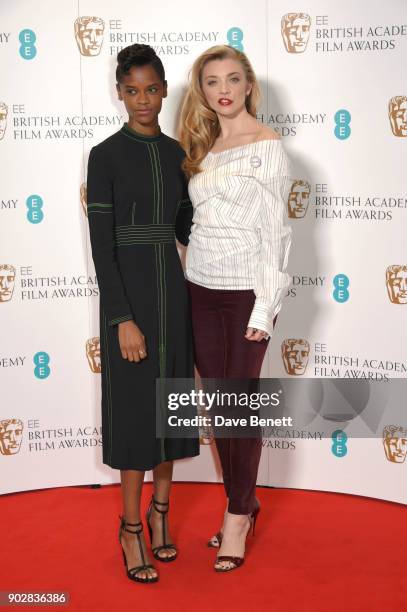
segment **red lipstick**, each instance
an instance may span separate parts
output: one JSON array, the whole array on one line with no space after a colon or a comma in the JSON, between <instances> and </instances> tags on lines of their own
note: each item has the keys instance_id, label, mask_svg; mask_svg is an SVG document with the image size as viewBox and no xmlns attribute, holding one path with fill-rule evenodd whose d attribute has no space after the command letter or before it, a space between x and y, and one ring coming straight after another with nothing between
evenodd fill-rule
<instances>
[{"instance_id":1,"label":"red lipstick","mask_svg":"<svg viewBox=\"0 0 407 612\"><path fill-rule=\"evenodd\" d=\"M218 101L219 104L223 106L226 106L232 104L233 101L227 98L220 98Z\"/></svg>"}]
</instances>

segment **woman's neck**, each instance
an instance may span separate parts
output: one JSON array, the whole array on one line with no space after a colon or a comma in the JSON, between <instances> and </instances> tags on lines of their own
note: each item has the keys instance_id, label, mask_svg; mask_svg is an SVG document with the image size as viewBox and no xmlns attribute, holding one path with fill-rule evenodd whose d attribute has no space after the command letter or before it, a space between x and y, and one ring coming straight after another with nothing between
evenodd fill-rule
<instances>
[{"instance_id":1,"label":"woman's neck","mask_svg":"<svg viewBox=\"0 0 407 612\"><path fill-rule=\"evenodd\" d=\"M255 131L257 126L257 122L255 118L247 112L246 108L244 107L235 114L236 115L230 116L218 115L218 118L220 126L220 134L218 140L223 141L233 140L243 133L246 133Z\"/></svg>"},{"instance_id":2,"label":"woman's neck","mask_svg":"<svg viewBox=\"0 0 407 612\"><path fill-rule=\"evenodd\" d=\"M140 124L131 117L129 117L127 124L131 129L140 134L148 136L155 136L160 133L160 129L159 125L157 121L152 124L148 125L144 125Z\"/></svg>"}]
</instances>

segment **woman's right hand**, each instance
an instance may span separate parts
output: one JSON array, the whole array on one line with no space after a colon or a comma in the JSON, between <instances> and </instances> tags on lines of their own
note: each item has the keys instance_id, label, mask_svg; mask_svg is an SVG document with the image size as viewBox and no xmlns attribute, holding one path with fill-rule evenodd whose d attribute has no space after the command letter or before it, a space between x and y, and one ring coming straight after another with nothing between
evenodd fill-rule
<instances>
[{"instance_id":1,"label":"woman's right hand","mask_svg":"<svg viewBox=\"0 0 407 612\"><path fill-rule=\"evenodd\" d=\"M127 321L118 324L118 336L121 353L123 358L127 359L131 362L139 362L147 357L145 338L138 326L132 321Z\"/></svg>"}]
</instances>

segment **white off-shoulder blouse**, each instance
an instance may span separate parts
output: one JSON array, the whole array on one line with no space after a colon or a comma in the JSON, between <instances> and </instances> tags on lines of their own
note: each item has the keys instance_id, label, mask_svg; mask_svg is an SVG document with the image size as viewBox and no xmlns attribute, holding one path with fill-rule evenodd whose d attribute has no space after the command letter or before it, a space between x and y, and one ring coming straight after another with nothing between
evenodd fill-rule
<instances>
[{"instance_id":1,"label":"white off-shoulder blouse","mask_svg":"<svg viewBox=\"0 0 407 612\"><path fill-rule=\"evenodd\" d=\"M270 336L273 329L273 320L281 307L281 300L291 281L286 269L291 240L291 229L288 224L287 201L290 185L290 174L289 163L280 139L267 139L229 149L216 153L208 153L201 165L202 171L192 177L189 183L189 193L194 209L193 222L186 260L186 278L192 282L211 289L233 290L240 289L253 289L256 297L255 303L247 326L266 331Z\"/></svg>"}]
</instances>

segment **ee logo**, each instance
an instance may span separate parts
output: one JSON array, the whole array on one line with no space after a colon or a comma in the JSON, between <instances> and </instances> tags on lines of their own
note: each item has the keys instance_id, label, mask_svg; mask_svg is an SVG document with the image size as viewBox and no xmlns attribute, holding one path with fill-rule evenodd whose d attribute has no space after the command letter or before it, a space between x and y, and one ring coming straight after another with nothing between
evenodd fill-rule
<instances>
[{"instance_id":1,"label":"ee logo","mask_svg":"<svg viewBox=\"0 0 407 612\"><path fill-rule=\"evenodd\" d=\"M229 29L227 33L227 37L228 45L240 51L243 51L243 46L242 42L243 38L243 32L240 28L236 27L234 27Z\"/></svg>"},{"instance_id":2,"label":"ee logo","mask_svg":"<svg viewBox=\"0 0 407 612\"><path fill-rule=\"evenodd\" d=\"M27 210L28 208L27 217L28 221L33 224L37 224L41 222L44 218L44 214L42 210L43 202L42 198L38 195L31 195L27 198L26 202Z\"/></svg>"},{"instance_id":3,"label":"ee logo","mask_svg":"<svg viewBox=\"0 0 407 612\"><path fill-rule=\"evenodd\" d=\"M50 370L49 366L50 358L48 354L44 351L40 351L35 354L33 360L35 366L34 371L35 376L39 379L43 379L47 378L50 374Z\"/></svg>"},{"instance_id":4,"label":"ee logo","mask_svg":"<svg viewBox=\"0 0 407 612\"><path fill-rule=\"evenodd\" d=\"M340 458L345 457L348 451L347 444L348 438L346 434L343 430L335 430L332 434L332 439L333 443L331 448L332 452L336 457Z\"/></svg>"},{"instance_id":5,"label":"ee logo","mask_svg":"<svg viewBox=\"0 0 407 612\"><path fill-rule=\"evenodd\" d=\"M349 278L344 274L338 274L334 277L333 282L334 287L333 296L337 302L342 303L346 302L349 298L349 293L348 289L349 285Z\"/></svg>"},{"instance_id":6,"label":"ee logo","mask_svg":"<svg viewBox=\"0 0 407 612\"><path fill-rule=\"evenodd\" d=\"M351 116L349 112L345 109L341 109L336 112L334 118L335 123L335 127L334 132L336 137L341 140L345 140L349 137L351 133L351 129L349 125L351 120Z\"/></svg>"},{"instance_id":7,"label":"ee logo","mask_svg":"<svg viewBox=\"0 0 407 612\"><path fill-rule=\"evenodd\" d=\"M23 29L19 35L20 47L19 51L22 58L26 60L30 60L34 58L37 54L37 50L35 46L36 39L36 35L32 30L28 29Z\"/></svg>"}]
</instances>

